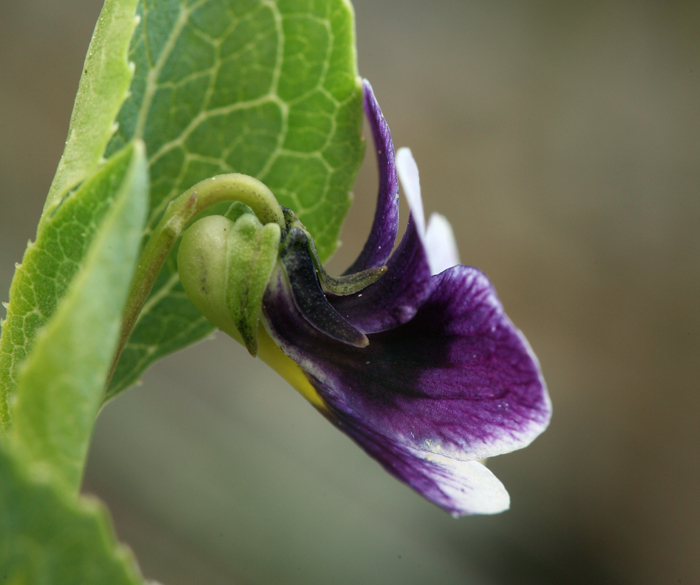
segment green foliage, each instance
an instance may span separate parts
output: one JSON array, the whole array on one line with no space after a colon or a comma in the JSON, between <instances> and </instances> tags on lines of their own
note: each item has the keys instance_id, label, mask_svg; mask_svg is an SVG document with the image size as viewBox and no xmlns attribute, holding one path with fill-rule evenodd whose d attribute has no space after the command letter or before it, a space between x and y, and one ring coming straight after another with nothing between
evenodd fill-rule
<instances>
[{"instance_id":1,"label":"green foliage","mask_svg":"<svg viewBox=\"0 0 700 585\"><path fill-rule=\"evenodd\" d=\"M29 477L25 465L21 465L0 443L0 582L9 585L74 585L78 584L131 585L143 583L131 554L126 548L117 545L106 511L100 503L92 499L82 498L77 500L73 494L68 495L49 480Z\"/></svg>"},{"instance_id":2,"label":"green foliage","mask_svg":"<svg viewBox=\"0 0 700 585\"><path fill-rule=\"evenodd\" d=\"M141 20L132 43L130 58L137 64L130 94L119 115L119 129L107 150L108 156L133 137L144 139L148 153L152 191L147 233L154 228L169 202L196 183L216 174L238 172L257 177L271 189L281 204L294 209L314 237L321 257L327 259L337 245L337 236L350 201L349 194L365 148L361 137L362 95L357 76L352 8L345 0L146 0L138 7ZM213 332L213 325L190 303L179 283L174 253L166 263L121 358L108 393L108 398L133 384L150 363Z\"/></svg>"},{"instance_id":3,"label":"green foliage","mask_svg":"<svg viewBox=\"0 0 700 585\"><path fill-rule=\"evenodd\" d=\"M147 170L143 145L138 143L128 146L105 165L71 197L79 201L94 200L97 192L111 202L78 272L49 322L36 337L33 350L20 370L19 382L12 410L13 424L10 434L10 443L27 463L39 462L48 467L53 476L76 494L79 487L92 429L103 398L105 382L111 366L119 335L121 318L139 251L139 244L146 214L148 187Z\"/></svg>"},{"instance_id":4,"label":"green foliage","mask_svg":"<svg viewBox=\"0 0 700 585\"><path fill-rule=\"evenodd\" d=\"M129 156L118 156L79 189L67 196L53 214L44 221L36 242L29 245L25 253L22 265L17 268L10 291L10 300L0 342L0 409L3 413L4 425L9 427L9 414L6 401L16 388L20 368L34 342L35 335L52 317L60 300L66 293L103 220L110 210L119 191L119 185L131 163Z\"/></svg>"},{"instance_id":5,"label":"green foliage","mask_svg":"<svg viewBox=\"0 0 700 585\"><path fill-rule=\"evenodd\" d=\"M90 45L73 112L66 147L47 199L35 243L28 246L21 266L17 267L10 291L10 299L0 341L0 430L9 428L10 420L7 400L17 386L18 368L31 349L36 332L47 323L71 282L102 218L109 208L114 190L85 189L66 198L68 189L85 180L94 171L101 159L105 146L114 131L114 119L126 96L132 74L127 61L127 50L136 25L134 15L136 0L107 0L103 9Z\"/></svg>"},{"instance_id":6,"label":"green foliage","mask_svg":"<svg viewBox=\"0 0 700 585\"><path fill-rule=\"evenodd\" d=\"M30 355L19 370L19 384L12 401L13 427L0 445L0 579L1 583L34 584L100 583L106 585L123 585L143 583L129 552L117 544L104 508L94 501L76 497L92 431L104 393L104 387L118 339L121 316L139 251L140 238L146 218L148 186L147 167L142 143L127 146L65 200L54 218L68 217L63 234L58 230L56 251L76 256L83 249L74 245L90 221L94 234L76 273L48 323L37 335ZM31 288L30 270L25 270L24 282ZM53 233L55 226L49 223L44 233ZM44 261L37 252L39 266Z\"/></svg>"},{"instance_id":7,"label":"green foliage","mask_svg":"<svg viewBox=\"0 0 700 585\"><path fill-rule=\"evenodd\" d=\"M98 504L77 496L93 426L103 400L130 386L154 360L210 334L214 326L188 301L177 275L175 249L166 262L115 372L113 368L125 306L141 248L174 197L213 175L236 172L256 177L268 186L280 203L295 210L315 238L321 259L332 254L364 149L361 133L362 93L357 76L352 8L347 0L106 0L87 55L65 149L40 219L35 242L29 244L13 280L0 340L0 583L99 583L107 585L143 583L129 554L116 544L105 512ZM234 220L245 214L240 205L228 210ZM265 287L257 282L256 295Z\"/></svg>"},{"instance_id":8,"label":"green foliage","mask_svg":"<svg viewBox=\"0 0 700 585\"><path fill-rule=\"evenodd\" d=\"M89 176L100 164L106 146L115 131L114 121L127 95L134 69L127 62L128 49L137 21L134 16L138 0L106 0L98 21L88 50L72 115L65 148L45 204L42 220L57 206L69 190Z\"/></svg>"}]
</instances>

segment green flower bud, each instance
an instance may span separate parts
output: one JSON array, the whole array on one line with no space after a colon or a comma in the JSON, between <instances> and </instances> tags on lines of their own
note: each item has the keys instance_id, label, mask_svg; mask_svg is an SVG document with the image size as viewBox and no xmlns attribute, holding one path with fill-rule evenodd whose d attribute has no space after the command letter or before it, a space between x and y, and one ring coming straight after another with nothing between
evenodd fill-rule
<instances>
[{"instance_id":1,"label":"green flower bud","mask_svg":"<svg viewBox=\"0 0 700 585\"><path fill-rule=\"evenodd\" d=\"M178 269L181 281L189 298L200 311L219 328L244 345L254 357L257 353L257 332L262 309L262 299L278 256L281 231L277 223L262 224L253 213L245 213L234 222L222 216L209 216L194 223L183 235L178 254Z\"/></svg>"}]
</instances>

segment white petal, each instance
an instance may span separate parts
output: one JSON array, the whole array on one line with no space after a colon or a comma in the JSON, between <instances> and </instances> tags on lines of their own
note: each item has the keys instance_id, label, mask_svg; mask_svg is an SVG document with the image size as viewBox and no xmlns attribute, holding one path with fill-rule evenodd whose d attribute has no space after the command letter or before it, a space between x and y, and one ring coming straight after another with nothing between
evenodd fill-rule
<instances>
[{"instance_id":1,"label":"white petal","mask_svg":"<svg viewBox=\"0 0 700 585\"><path fill-rule=\"evenodd\" d=\"M437 483L444 496L444 501L435 503L453 510L452 515L456 517L466 514L497 514L510 508L510 496L500 480L483 464L478 461L460 461L439 455L423 453L413 451L417 456L424 459L432 466L431 479Z\"/></svg>"},{"instance_id":2,"label":"white petal","mask_svg":"<svg viewBox=\"0 0 700 585\"><path fill-rule=\"evenodd\" d=\"M457 245L451 225L445 216L437 213L433 213L428 222L424 243L426 250L432 274L436 275L453 266L460 264L459 254Z\"/></svg>"},{"instance_id":3,"label":"white petal","mask_svg":"<svg viewBox=\"0 0 700 585\"><path fill-rule=\"evenodd\" d=\"M418 168L409 148L403 147L396 152L396 163L398 175L402 185L404 194L406 197L420 236L423 238L425 234L425 221L421 193Z\"/></svg>"}]
</instances>

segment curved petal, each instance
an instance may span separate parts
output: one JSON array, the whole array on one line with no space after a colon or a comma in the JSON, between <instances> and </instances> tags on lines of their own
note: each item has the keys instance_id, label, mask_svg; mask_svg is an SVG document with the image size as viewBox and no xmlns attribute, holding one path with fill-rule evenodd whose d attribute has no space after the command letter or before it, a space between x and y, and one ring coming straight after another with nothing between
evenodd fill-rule
<instances>
[{"instance_id":1,"label":"curved petal","mask_svg":"<svg viewBox=\"0 0 700 585\"><path fill-rule=\"evenodd\" d=\"M421 304L428 298L432 289L430 266L424 246L414 222L409 218L409 224L401 242L387 264L388 271L374 283L358 293L342 297L327 295L330 303L346 320L359 330L366 334L379 332L395 328L413 318Z\"/></svg>"},{"instance_id":2,"label":"curved petal","mask_svg":"<svg viewBox=\"0 0 700 585\"><path fill-rule=\"evenodd\" d=\"M504 486L491 471L478 461L461 461L419 450L409 448L391 441L367 428L359 428L351 422L344 424L344 418L339 418L336 424L355 440L366 452L380 463L386 471L456 517L467 514L493 514L508 510L510 503L510 498Z\"/></svg>"},{"instance_id":3,"label":"curved petal","mask_svg":"<svg viewBox=\"0 0 700 585\"><path fill-rule=\"evenodd\" d=\"M437 213L433 213L428 222L425 238L425 246L432 274L435 275L440 273L447 269L460 264L457 245L451 225L445 216Z\"/></svg>"},{"instance_id":4,"label":"curved petal","mask_svg":"<svg viewBox=\"0 0 700 585\"><path fill-rule=\"evenodd\" d=\"M351 324L364 333L376 333L395 328L412 319L418 309L431 293L432 288L429 250L426 246L426 229L417 166L408 148L400 148L396 156L396 164L410 209L410 214L407 229L399 245L387 263L387 273L376 282L359 293L342 297L329 296L329 300L336 310L348 320ZM441 260L438 250L433 255ZM440 239L437 244L444 243Z\"/></svg>"},{"instance_id":5,"label":"curved petal","mask_svg":"<svg viewBox=\"0 0 700 585\"><path fill-rule=\"evenodd\" d=\"M488 279L475 268L457 266L433 277L435 285L431 295L411 321L395 329L368 336L370 344L362 349L332 342L312 328L296 310L283 283L272 281L266 293L264 306L265 328L284 353L299 365L330 410L346 425L369 429L386 444L400 445L409 450L465 461L482 459L525 447L548 425L551 407L539 366L526 341L506 316Z\"/></svg>"},{"instance_id":6,"label":"curved petal","mask_svg":"<svg viewBox=\"0 0 700 585\"><path fill-rule=\"evenodd\" d=\"M411 213L415 219L420 236L423 238L425 234L425 220L421 192L418 167L409 148L403 147L397 151L396 158L396 166L403 190L405 196L408 202Z\"/></svg>"},{"instance_id":7,"label":"curved petal","mask_svg":"<svg viewBox=\"0 0 700 585\"><path fill-rule=\"evenodd\" d=\"M434 275L459 264L459 255L453 230L448 220L441 214L433 213L430 218L426 229L418 168L409 148L403 147L397 151L396 160L398 174L413 217L415 221L425 249L432 274Z\"/></svg>"},{"instance_id":8,"label":"curved petal","mask_svg":"<svg viewBox=\"0 0 700 585\"><path fill-rule=\"evenodd\" d=\"M361 253L355 261L344 274L349 274L384 265L392 252L398 231L399 214L398 199L398 182L395 163L394 147L388 125L381 111L370 84L367 80L363 80L364 96L364 108L372 131L376 154L379 176L379 188L377 205L373 225L367 241Z\"/></svg>"}]
</instances>

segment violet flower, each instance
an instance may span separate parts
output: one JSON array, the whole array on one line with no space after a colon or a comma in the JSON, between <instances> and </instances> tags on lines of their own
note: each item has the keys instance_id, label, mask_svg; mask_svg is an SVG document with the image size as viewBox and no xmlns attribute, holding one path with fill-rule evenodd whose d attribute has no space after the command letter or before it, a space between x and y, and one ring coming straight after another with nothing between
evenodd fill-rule
<instances>
[{"instance_id":1,"label":"violet flower","mask_svg":"<svg viewBox=\"0 0 700 585\"><path fill-rule=\"evenodd\" d=\"M394 476L453 515L498 513L509 508L509 495L500 481L480 461L524 447L547 427L552 409L537 360L522 334L511 324L486 276L475 268L460 265L453 233L445 217L433 215L425 226L417 166L408 149L400 149L395 157L390 132L369 84L365 81L365 110L372 128L380 176L378 204L370 236L361 253L343 278L328 277L314 257L313 241L291 211L285 210L286 229L281 229L278 259L266 271L258 339L245 344L293 384L312 404ZM392 254L398 231L398 173L411 210L406 233ZM184 278L183 283L194 303L221 328L242 340L235 328L222 323L219 313L206 310ZM200 243L200 250L208 249L216 243Z\"/></svg>"}]
</instances>

